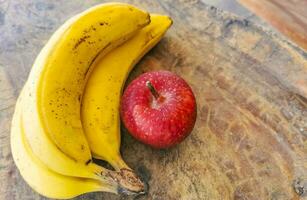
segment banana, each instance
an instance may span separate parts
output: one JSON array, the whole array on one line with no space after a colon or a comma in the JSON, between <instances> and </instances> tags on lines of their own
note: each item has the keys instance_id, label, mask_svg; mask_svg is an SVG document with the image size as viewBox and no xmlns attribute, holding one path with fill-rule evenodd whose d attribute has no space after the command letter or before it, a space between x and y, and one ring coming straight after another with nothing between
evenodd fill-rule
<instances>
[{"instance_id":1,"label":"banana","mask_svg":"<svg viewBox=\"0 0 307 200\"><path fill-rule=\"evenodd\" d=\"M40 158L44 164L46 164L49 168L58 173L71 176L78 177L90 178L99 180L101 177L101 173L106 171L104 169L97 165L92 162L88 163L87 165L81 162L78 162L65 154L61 151L59 149L48 136L43 128L34 119L39 118L39 114L32 109L31 104L31 100L28 95L27 89L28 83L25 86L25 92L23 96L22 95L24 105L21 109L22 115L21 122L24 128L24 133L28 142L36 156Z\"/></svg>"},{"instance_id":2,"label":"banana","mask_svg":"<svg viewBox=\"0 0 307 200\"><path fill-rule=\"evenodd\" d=\"M98 191L103 192L108 192L117 193L117 185L112 185L105 182L94 180L82 178L71 177L58 174L52 171L48 168L35 156L30 147L24 135L21 120L21 111L20 107L22 106L19 102L16 106L15 112L13 118L11 132L11 146L13 158L22 176L29 185L37 192L46 197L52 198L63 199L73 198L74 197L85 193Z\"/></svg>"},{"instance_id":3,"label":"banana","mask_svg":"<svg viewBox=\"0 0 307 200\"><path fill-rule=\"evenodd\" d=\"M55 32L37 57L30 73L25 89L22 111L22 123L24 127L24 134L33 152L47 167L53 171L63 175L96 179L103 181L115 181L121 186L121 190L128 192L143 192L144 186L138 178L129 170L122 171L119 173L113 173L93 163L89 147L82 128L80 112L81 102L81 98L87 78L91 71L93 61L99 56L102 56L128 39L133 36L136 32L149 23L149 14L129 5L120 3L109 3L94 7L70 19Z\"/></svg>"},{"instance_id":4,"label":"banana","mask_svg":"<svg viewBox=\"0 0 307 200\"><path fill-rule=\"evenodd\" d=\"M134 37L110 52L100 60L96 60L94 65L96 65L87 83L82 101L81 116L84 130L91 150L94 157L108 161L117 171L124 168L129 168L122 159L119 151L120 147L120 123L119 106L121 93L126 79L130 71L141 58L153 47L158 43L166 31L172 23L172 21L168 16L155 15L151 15L151 23L138 32Z\"/></svg>"}]
</instances>

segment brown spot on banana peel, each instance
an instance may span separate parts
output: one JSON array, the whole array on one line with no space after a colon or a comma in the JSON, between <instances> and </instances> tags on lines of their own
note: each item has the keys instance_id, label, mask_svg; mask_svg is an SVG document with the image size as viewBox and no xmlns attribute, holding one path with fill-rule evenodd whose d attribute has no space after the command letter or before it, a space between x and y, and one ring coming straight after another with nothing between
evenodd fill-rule
<instances>
[{"instance_id":1,"label":"brown spot on banana peel","mask_svg":"<svg viewBox=\"0 0 307 200\"><path fill-rule=\"evenodd\" d=\"M73 48L73 50L76 50L80 44L81 44L86 41L86 39L90 38L90 36L86 35L84 36L77 41Z\"/></svg>"},{"instance_id":2,"label":"brown spot on banana peel","mask_svg":"<svg viewBox=\"0 0 307 200\"><path fill-rule=\"evenodd\" d=\"M142 28L147 25L151 23L151 19L149 14L147 14L147 19L145 23L143 24L139 24L138 27L141 28Z\"/></svg>"},{"instance_id":3,"label":"brown spot on banana peel","mask_svg":"<svg viewBox=\"0 0 307 200\"><path fill-rule=\"evenodd\" d=\"M109 25L109 23L107 22L100 22L99 25L101 26L105 25Z\"/></svg>"},{"instance_id":4,"label":"brown spot on banana peel","mask_svg":"<svg viewBox=\"0 0 307 200\"><path fill-rule=\"evenodd\" d=\"M87 165L91 163L92 161L90 158L85 164Z\"/></svg>"}]
</instances>

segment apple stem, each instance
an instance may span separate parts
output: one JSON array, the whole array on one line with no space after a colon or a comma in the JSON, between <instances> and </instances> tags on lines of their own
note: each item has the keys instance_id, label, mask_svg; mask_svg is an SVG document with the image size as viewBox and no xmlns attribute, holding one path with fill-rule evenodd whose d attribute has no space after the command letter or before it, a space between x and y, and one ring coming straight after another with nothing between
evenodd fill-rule
<instances>
[{"instance_id":1,"label":"apple stem","mask_svg":"<svg viewBox=\"0 0 307 200\"><path fill-rule=\"evenodd\" d=\"M159 94L153 86L150 81L146 81L146 85L156 100L157 99L161 96Z\"/></svg>"}]
</instances>

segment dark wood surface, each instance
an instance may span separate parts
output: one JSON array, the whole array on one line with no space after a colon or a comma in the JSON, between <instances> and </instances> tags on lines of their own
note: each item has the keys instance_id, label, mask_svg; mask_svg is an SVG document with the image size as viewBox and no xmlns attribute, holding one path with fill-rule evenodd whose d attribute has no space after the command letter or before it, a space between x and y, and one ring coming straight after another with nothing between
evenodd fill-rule
<instances>
[{"instance_id":1,"label":"dark wood surface","mask_svg":"<svg viewBox=\"0 0 307 200\"><path fill-rule=\"evenodd\" d=\"M287 36L291 40L301 47L307 51L307 11L306 13L307 5L307 0L240 0L241 3L252 11L257 15L261 17L278 30Z\"/></svg>"},{"instance_id":2,"label":"dark wood surface","mask_svg":"<svg viewBox=\"0 0 307 200\"><path fill-rule=\"evenodd\" d=\"M194 0L132 1L127 1L149 11L167 14L173 18L174 24L165 37L137 66L130 76L129 81L143 72L160 69L170 70L182 76L192 87L196 95L198 108L198 118L193 132L184 142L169 150L154 150L136 141L123 130L123 143L121 149L126 162L148 181L150 187L149 194L137 199L160 200L226 200L230 199L243 200L277 200L306 199L307 169L307 55L296 47L246 20L241 19ZM33 191L22 179L12 160L9 137L10 123L16 98L25 81L35 57L57 27L71 16L102 1L53 1L49 0L43 1L36 0L28 1L16 0L12 1L0 1L0 158L0 199L15 200L45 199ZM95 193L81 196L75 199L98 199L115 200L128 198L105 193Z\"/></svg>"}]
</instances>

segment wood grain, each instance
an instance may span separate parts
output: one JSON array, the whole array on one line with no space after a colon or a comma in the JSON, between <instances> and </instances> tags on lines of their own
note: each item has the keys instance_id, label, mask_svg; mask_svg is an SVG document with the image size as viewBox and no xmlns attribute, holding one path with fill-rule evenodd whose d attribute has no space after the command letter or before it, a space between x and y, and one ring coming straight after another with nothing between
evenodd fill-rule
<instances>
[{"instance_id":1,"label":"wood grain","mask_svg":"<svg viewBox=\"0 0 307 200\"><path fill-rule=\"evenodd\" d=\"M124 158L149 184L149 194L136 199L157 200L263 200L289 200L306 199L307 165L307 54L289 43L243 19L204 4L199 1L180 0L142 1L133 0L127 1L147 10L170 15L175 22L164 38L137 66L130 76L128 82L141 73L152 70L167 69L180 75L191 85L197 99L198 115L196 125L191 135L181 144L167 150L154 150L136 141L123 129L123 143L121 149ZM0 57L0 140L0 200L20 200L45 199L36 193L24 182L14 164L11 156L9 138L10 122L16 98L30 70L35 57L57 27L71 16L101 1L84 1L70 0L64 1L39 0L25 1L0 1ZM108 200L133 199L105 193L91 193L75 199L104 199Z\"/></svg>"},{"instance_id":2,"label":"wood grain","mask_svg":"<svg viewBox=\"0 0 307 200\"><path fill-rule=\"evenodd\" d=\"M307 5L307 0L240 0L239 2L241 3L256 14L266 20L281 32L290 38L294 42L307 51L307 11L306 13Z\"/></svg>"}]
</instances>

